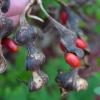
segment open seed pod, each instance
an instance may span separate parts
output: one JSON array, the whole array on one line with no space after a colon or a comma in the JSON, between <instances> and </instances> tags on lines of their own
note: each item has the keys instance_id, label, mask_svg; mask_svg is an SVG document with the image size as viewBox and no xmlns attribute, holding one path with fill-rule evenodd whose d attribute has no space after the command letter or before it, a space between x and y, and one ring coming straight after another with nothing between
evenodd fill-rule
<instances>
[{"instance_id":1,"label":"open seed pod","mask_svg":"<svg viewBox=\"0 0 100 100\"><path fill-rule=\"evenodd\" d=\"M72 70L72 71L65 73L67 72L64 72L60 71L57 76L56 79L56 81L59 86L61 90L61 95L63 96L68 93L68 92L76 90L74 91L78 91L86 89L88 85L86 81L87 80L82 79L84 78L79 77L79 75L78 75L76 70Z\"/></svg>"},{"instance_id":2,"label":"open seed pod","mask_svg":"<svg viewBox=\"0 0 100 100\"><path fill-rule=\"evenodd\" d=\"M76 54L79 58L82 58L84 55L83 49L82 51L81 49L76 47L75 45L75 41L77 37L74 32L62 25L54 19L47 13L42 4L42 1L41 0L37 0L37 2L39 5L41 9L45 14L50 21L52 25L58 32L59 33L61 42L63 43L67 51L68 49L68 52L72 52Z\"/></svg>"},{"instance_id":3,"label":"open seed pod","mask_svg":"<svg viewBox=\"0 0 100 100\"><path fill-rule=\"evenodd\" d=\"M76 42L77 40L76 45L77 47L83 49L84 51L84 56L82 60L82 66L86 67L89 66L88 61L88 56L90 53L90 49L88 45L85 40L84 41L85 36L83 32L79 27L79 21L82 20L81 17L76 14L70 7L71 6L69 6L60 0L57 0L58 2L61 6L61 11L63 11L67 14L68 18L66 26L67 27L73 31L74 31L74 33L77 37ZM73 0L71 0L74 2L77 2ZM78 47L77 45L78 42ZM83 48L82 46L83 44Z\"/></svg>"}]
</instances>

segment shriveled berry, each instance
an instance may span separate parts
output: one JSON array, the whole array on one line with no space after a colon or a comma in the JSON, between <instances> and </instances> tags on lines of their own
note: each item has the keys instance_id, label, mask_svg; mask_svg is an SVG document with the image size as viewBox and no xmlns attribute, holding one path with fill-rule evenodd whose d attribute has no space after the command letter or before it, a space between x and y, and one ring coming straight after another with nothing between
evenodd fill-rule
<instances>
[{"instance_id":1,"label":"shriveled berry","mask_svg":"<svg viewBox=\"0 0 100 100\"><path fill-rule=\"evenodd\" d=\"M65 11L61 11L60 16L60 20L63 25L66 24L67 20L68 20L68 16Z\"/></svg>"},{"instance_id":2,"label":"shriveled berry","mask_svg":"<svg viewBox=\"0 0 100 100\"><path fill-rule=\"evenodd\" d=\"M76 45L78 48L85 49L87 48L87 43L83 40L78 38L76 41Z\"/></svg>"},{"instance_id":3,"label":"shriveled berry","mask_svg":"<svg viewBox=\"0 0 100 100\"><path fill-rule=\"evenodd\" d=\"M77 56L72 53L66 53L64 57L65 60L71 67L76 68L80 66L80 60Z\"/></svg>"},{"instance_id":4,"label":"shriveled berry","mask_svg":"<svg viewBox=\"0 0 100 100\"><path fill-rule=\"evenodd\" d=\"M9 51L13 52L17 52L18 50L18 45L15 43L16 42L9 38L5 38L1 40L3 41L1 42L3 46L7 48Z\"/></svg>"},{"instance_id":5,"label":"shriveled berry","mask_svg":"<svg viewBox=\"0 0 100 100\"><path fill-rule=\"evenodd\" d=\"M60 41L60 48L64 53L66 50L66 49L62 43Z\"/></svg>"}]
</instances>

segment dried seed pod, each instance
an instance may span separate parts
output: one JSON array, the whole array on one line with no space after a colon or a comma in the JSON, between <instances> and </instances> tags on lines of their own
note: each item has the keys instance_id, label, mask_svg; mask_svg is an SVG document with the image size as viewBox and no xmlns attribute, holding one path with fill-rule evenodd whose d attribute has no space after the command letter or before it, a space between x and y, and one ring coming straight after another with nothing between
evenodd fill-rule
<instances>
[{"instance_id":1,"label":"dried seed pod","mask_svg":"<svg viewBox=\"0 0 100 100\"><path fill-rule=\"evenodd\" d=\"M78 24L79 24L79 20L82 19L71 9L69 9L71 8L62 2L63 1L58 0L59 4L60 3L62 8L60 9L64 11L68 14L68 18L67 27L69 27L72 31L73 29L74 33L77 37L76 41L75 39L76 47L83 49L84 49L84 54L85 56L84 57L90 53L90 51L88 45L87 43L86 45L84 38L85 36L82 31L79 27ZM79 41L79 38L81 40L82 38L83 41ZM86 63L86 65L87 65L87 64Z\"/></svg>"},{"instance_id":2,"label":"dried seed pod","mask_svg":"<svg viewBox=\"0 0 100 100\"><path fill-rule=\"evenodd\" d=\"M57 76L56 78L56 82L57 82L59 86L69 91L73 90L73 80L74 82L73 77L74 79L73 71L67 72L69 73L65 73L61 71L60 71Z\"/></svg>"},{"instance_id":3,"label":"dried seed pod","mask_svg":"<svg viewBox=\"0 0 100 100\"><path fill-rule=\"evenodd\" d=\"M25 61L26 69L29 70L34 70L39 69L39 66L45 62L45 55L37 49L36 48L32 43L30 45L29 43L27 47L28 51L28 54Z\"/></svg>"},{"instance_id":4,"label":"dried seed pod","mask_svg":"<svg viewBox=\"0 0 100 100\"><path fill-rule=\"evenodd\" d=\"M85 35L84 34L80 28L79 27L79 21L81 20L81 16L80 18L72 9L69 9L71 8L62 2L63 1L58 0L58 1L61 5L62 6L62 10L66 12L68 14L68 18L67 27L71 29L73 32L74 30L74 34L76 34L77 38L83 39L84 40ZM88 54L90 53L90 50L88 45L87 48L85 48L84 52L85 50L85 54ZM77 40L76 38L75 42ZM86 53L86 52L87 52L88 53Z\"/></svg>"},{"instance_id":5,"label":"dried seed pod","mask_svg":"<svg viewBox=\"0 0 100 100\"><path fill-rule=\"evenodd\" d=\"M25 24L27 25L24 26L20 26L18 30L19 30L16 34L16 42L21 45L24 45L28 43L29 42L30 42L34 41L37 35L37 33L35 27L34 27L30 25Z\"/></svg>"},{"instance_id":6,"label":"dried seed pod","mask_svg":"<svg viewBox=\"0 0 100 100\"><path fill-rule=\"evenodd\" d=\"M34 18L38 20L40 20L38 17L32 16L27 12L31 10L30 6L31 8L32 4L33 6L34 0L30 0L29 4L27 5L25 9L20 18L20 27L18 28L18 32L16 34L16 42L20 45L24 45L27 49L28 50L28 54L25 61L26 65L26 69L29 70L34 70L39 69L40 64L41 64L43 63L45 58L44 54L39 51L34 47L33 43L36 39L37 35L37 31L35 27L34 26L29 24L26 18L26 16L27 14L27 17Z\"/></svg>"},{"instance_id":7,"label":"dried seed pod","mask_svg":"<svg viewBox=\"0 0 100 100\"><path fill-rule=\"evenodd\" d=\"M56 78L56 82L57 82L59 86L62 91L62 96L63 96L67 93L74 90L77 91L83 90L87 88L88 84L86 81L86 80L83 79L79 77L79 76L75 70L73 71L67 72L67 73L60 71L57 76Z\"/></svg>"},{"instance_id":8,"label":"dried seed pod","mask_svg":"<svg viewBox=\"0 0 100 100\"><path fill-rule=\"evenodd\" d=\"M6 13L8 10L10 6L10 0L2 0L2 4L1 11L4 13Z\"/></svg>"},{"instance_id":9,"label":"dried seed pod","mask_svg":"<svg viewBox=\"0 0 100 100\"><path fill-rule=\"evenodd\" d=\"M61 37L61 41L64 45L66 49L70 52L72 52L76 54L79 58L81 58L85 55L84 54L83 50L80 49L75 46L75 43L74 43L77 37L74 32L68 29L59 23L55 20L47 13L42 4L42 1L41 0L37 0L38 3L40 7L45 14L47 16L54 28L56 28L59 33Z\"/></svg>"},{"instance_id":10,"label":"dried seed pod","mask_svg":"<svg viewBox=\"0 0 100 100\"><path fill-rule=\"evenodd\" d=\"M36 1L34 0L30 0L30 1L26 6L23 12L20 17L20 26L16 35L16 40L19 44L24 45L22 44L26 44L31 41L32 43L34 41L37 35L37 33L36 28L32 25L29 24L26 18L26 17L33 18L38 20L42 20L41 21L43 20L35 16L30 15L30 10L32 9L33 3Z\"/></svg>"},{"instance_id":11,"label":"dried seed pod","mask_svg":"<svg viewBox=\"0 0 100 100\"><path fill-rule=\"evenodd\" d=\"M35 91L40 89L41 88L47 83L48 77L45 73L39 70L36 71L35 70L32 74L32 77L29 82L28 86L30 91Z\"/></svg>"},{"instance_id":12,"label":"dried seed pod","mask_svg":"<svg viewBox=\"0 0 100 100\"><path fill-rule=\"evenodd\" d=\"M84 51L81 49L77 47L76 48L75 39L71 39L69 36L65 35L62 37L61 36L61 40L60 40L62 44L63 44L66 49L67 52L71 52L75 54L80 58L83 58L84 56Z\"/></svg>"}]
</instances>

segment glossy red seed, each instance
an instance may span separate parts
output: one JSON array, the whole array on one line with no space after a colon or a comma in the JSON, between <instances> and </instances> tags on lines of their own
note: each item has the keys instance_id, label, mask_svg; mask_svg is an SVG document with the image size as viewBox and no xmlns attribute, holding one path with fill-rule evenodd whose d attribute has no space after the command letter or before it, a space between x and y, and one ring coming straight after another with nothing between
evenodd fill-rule
<instances>
[{"instance_id":1,"label":"glossy red seed","mask_svg":"<svg viewBox=\"0 0 100 100\"><path fill-rule=\"evenodd\" d=\"M66 50L66 49L62 43L60 41L60 48L64 53Z\"/></svg>"},{"instance_id":2,"label":"glossy red seed","mask_svg":"<svg viewBox=\"0 0 100 100\"><path fill-rule=\"evenodd\" d=\"M68 19L68 14L67 16L66 12L62 11L61 10L60 17L61 24L65 25Z\"/></svg>"},{"instance_id":3,"label":"glossy red seed","mask_svg":"<svg viewBox=\"0 0 100 100\"><path fill-rule=\"evenodd\" d=\"M14 52L14 53L18 51L18 47L16 43L14 43L16 42L9 38L4 38L3 40L2 38L2 42L1 40L2 45L8 49L9 51Z\"/></svg>"},{"instance_id":4,"label":"glossy red seed","mask_svg":"<svg viewBox=\"0 0 100 100\"><path fill-rule=\"evenodd\" d=\"M76 41L76 45L78 48L85 49L87 48L87 43L83 40L78 38Z\"/></svg>"},{"instance_id":5,"label":"glossy red seed","mask_svg":"<svg viewBox=\"0 0 100 100\"><path fill-rule=\"evenodd\" d=\"M76 68L80 67L80 60L77 56L72 53L66 53L64 57L65 60L71 67Z\"/></svg>"}]
</instances>

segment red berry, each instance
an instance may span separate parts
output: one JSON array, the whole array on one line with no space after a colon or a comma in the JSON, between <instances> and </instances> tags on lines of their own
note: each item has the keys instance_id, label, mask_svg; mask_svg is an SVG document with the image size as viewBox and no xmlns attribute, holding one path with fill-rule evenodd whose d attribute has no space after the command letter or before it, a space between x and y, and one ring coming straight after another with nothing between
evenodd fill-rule
<instances>
[{"instance_id":1,"label":"red berry","mask_svg":"<svg viewBox=\"0 0 100 100\"><path fill-rule=\"evenodd\" d=\"M13 52L17 52L18 51L18 47L16 43L14 43L16 42L9 38L4 38L4 40L3 38L1 42L2 44L2 45L6 47L9 51Z\"/></svg>"},{"instance_id":2,"label":"red berry","mask_svg":"<svg viewBox=\"0 0 100 100\"><path fill-rule=\"evenodd\" d=\"M61 11L60 16L60 20L63 25L65 25L68 19L68 15L65 13L67 12Z\"/></svg>"},{"instance_id":3,"label":"red berry","mask_svg":"<svg viewBox=\"0 0 100 100\"><path fill-rule=\"evenodd\" d=\"M60 41L60 48L64 53L66 50L66 49L62 43Z\"/></svg>"},{"instance_id":4,"label":"red berry","mask_svg":"<svg viewBox=\"0 0 100 100\"><path fill-rule=\"evenodd\" d=\"M83 40L78 38L76 41L76 45L78 48L85 49L87 48L87 43Z\"/></svg>"},{"instance_id":5,"label":"red berry","mask_svg":"<svg viewBox=\"0 0 100 100\"><path fill-rule=\"evenodd\" d=\"M77 56L72 53L66 53L64 57L65 60L70 66L74 68L78 68L80 65L80 60Z\"/></svg>"}]
</instances>

